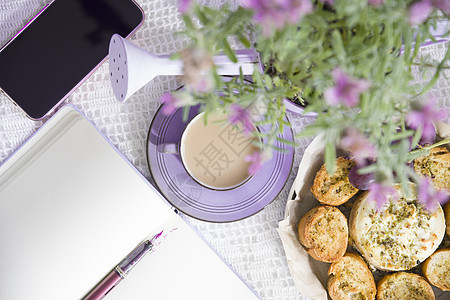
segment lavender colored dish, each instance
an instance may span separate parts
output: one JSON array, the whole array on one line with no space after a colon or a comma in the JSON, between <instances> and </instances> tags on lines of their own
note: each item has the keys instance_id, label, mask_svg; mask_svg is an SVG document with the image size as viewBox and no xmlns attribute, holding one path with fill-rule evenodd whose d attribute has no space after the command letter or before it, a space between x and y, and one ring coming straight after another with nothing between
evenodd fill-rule
<instances>
[{"instance_id":1,"label":"lavender colored dish","mask_svg":"<svg viewBox=\"0 0 450 300\"><path fill-rule=\"evenodd\" d=\"M292 167L294 155L294 149L290 146L277 141L275 145L284 151L274 151L271 159L264 164L261 170L237 187L225 190L217 190L205 187L194 180L187 172L178 154L172 154L157 152L158 145L170 143L179 143L184 130L188 122L198 114L200 107L191 107L187 122L183 122L182 109L178 109L173 115L167 116L162 113L161 106L156 113L151 124L147 140L147 159L152 178L163 196L177 209L186 214L197 219L212 222L228 222L240 220L250 216L260 211L277 197L285 185ZM283 132L279 137L285 140L293 141L293 134L291 128L285 126ZM268 131L269 127L259 126L258 129L262 132Z\"/></svg>"}]
</instances>

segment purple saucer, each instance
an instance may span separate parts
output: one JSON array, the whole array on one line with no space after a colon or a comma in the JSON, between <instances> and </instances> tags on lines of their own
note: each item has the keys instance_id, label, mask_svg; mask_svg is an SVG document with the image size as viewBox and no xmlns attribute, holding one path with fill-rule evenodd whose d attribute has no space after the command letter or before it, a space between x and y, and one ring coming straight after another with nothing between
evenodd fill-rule
<instances>
[{"instance_id":1,"label":"purple saucer","mask_svg":"<svg viewBox=\"0 0 450 300\"><path fill-rule=\"evenodd\" d=\"M161 106L156 113L149 130L147 142L147 158L152 177L163 196L176 208L188 215L201 220L213 222L228 222L243 219L258 212L275 199L283 188L289 176L293 161L294 151L292 147L277 141L275 145L284 151L274 151L271 159L264 164L261 170L238 187L226 190L216 190L205 187L196 182L186 171L178 154L161 153L157 151L158 145L170 143L179 143L183 132L187 124L199 111L199 107L191 107L187 123L183 122L182 109L178 109L173 115L167 116L162 113ZM280 138L286 140L293 141L292 129L284 125L284 131ZM262 132L268 131L269 127L259 126L258 129Z\"/></svg>"}]
</instances>

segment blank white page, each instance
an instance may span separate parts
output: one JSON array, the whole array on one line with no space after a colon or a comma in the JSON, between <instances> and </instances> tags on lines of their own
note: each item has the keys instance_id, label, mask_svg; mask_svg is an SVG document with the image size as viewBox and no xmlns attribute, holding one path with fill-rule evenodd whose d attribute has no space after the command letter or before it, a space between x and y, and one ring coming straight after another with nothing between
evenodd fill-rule
<instances>
[{"instance_id":1,"label":"blank white page","mask_svg":"<svg viewBox=\"0 0 450 300\"><path fill-rule=\"evenodd\" d=\"M91 288L144 239L152 232L158 232L159 226L170 215L174 213L163 199L153 188L99 133L91 123L70 107L64 107L52 118L8 160L0 168L0 299L44 299L48 300L79 299L88 293Z\"/></svg>"},{"instance_id":2,"label":"blank white page","mask_svg":"<svg viewBox=\"0 0 450 300\"><path fill-rule=\"evenodd\" d=\"M136 266L107 296L104 300L121 300L125 299L140 300L177 300L181 299L196 300L252 300L259 299L245 284L197 234L197 233L178 216L175 215L168 220L163 225L164 232L153 252L146 255Z\"/></svg>"}]
</instances>

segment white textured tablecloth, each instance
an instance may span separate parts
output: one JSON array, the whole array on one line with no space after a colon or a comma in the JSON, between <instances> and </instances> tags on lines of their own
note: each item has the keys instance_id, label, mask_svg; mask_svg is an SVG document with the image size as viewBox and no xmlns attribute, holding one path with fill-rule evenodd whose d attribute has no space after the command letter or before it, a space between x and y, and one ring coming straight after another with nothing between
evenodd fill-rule
<instances>
[{"instance_id":1,"label":"white textured tablecloth","mask_svg":"<svg viewBox=\"0 0 450 300\"><path fill-rule=\"evenodd\" d=\"M276 230L279 221L284 218L284 211L287 195L295 176L305 148L311 140L299 140L295 155L294 166L286 186L277 198L261 212L244 220L223 224L209 223L185 217L263 299L305 299L297 291L290 276L281 242ZM71 95L66 102L74 105L86 115L138 169L147 178L151 178L146 159L146 139L151 120L159 105L158 99L165 92L176 88L182 83L179 77L159 76L145 86L123 104L115 100L109 80L107 60L94 74ZM145 12L146 18L144 24L129 40L155 54L170 54L182 48L187 41L174 33L181 30L183 26L177 7L177 0L137 0ZM3 93L0 93L0 164L10 155L34 132L42 125L44 121L32 121L26 118L21 111L12 104ZM4 44L11 38L37 13L51 0L0 0L0 45ZM450 85L448 80L442 75L433 91L441 107L450 108ZM435 57L442 57L449 43L424 47L421 53ZM312 119L289 115L295 132L300 132ZM223 0L205 1L210 5L219 5Z\"/></svg>"}]
</instances>

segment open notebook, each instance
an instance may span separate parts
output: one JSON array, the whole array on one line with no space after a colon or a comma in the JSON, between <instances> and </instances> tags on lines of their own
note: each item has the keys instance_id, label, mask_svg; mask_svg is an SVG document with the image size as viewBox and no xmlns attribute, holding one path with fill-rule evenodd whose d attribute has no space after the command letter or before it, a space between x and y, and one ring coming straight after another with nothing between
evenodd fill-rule
<instances>
[{"instance_id":1,"label":"open notebook","mask_svg":"<svg viewBox=\"0 0 450 300\"><path fill-rule=\"evenodd\" d=\"M81 299L117 264L142 241L149 235L164 230L163 237L158 240L159 246L151 253L147 254L123 281L107 295L106 299L259 299L229 267L170 207L167 203L149 183L97 130L91 123L72 107L66 106L59 111L0 167L0 299L10 300L33 299Z\"/></svg>"}]
</instances>

